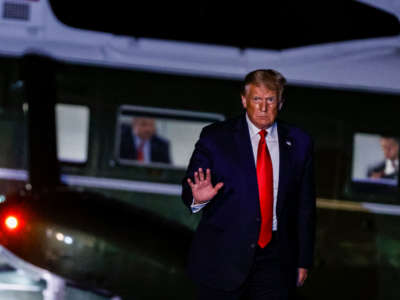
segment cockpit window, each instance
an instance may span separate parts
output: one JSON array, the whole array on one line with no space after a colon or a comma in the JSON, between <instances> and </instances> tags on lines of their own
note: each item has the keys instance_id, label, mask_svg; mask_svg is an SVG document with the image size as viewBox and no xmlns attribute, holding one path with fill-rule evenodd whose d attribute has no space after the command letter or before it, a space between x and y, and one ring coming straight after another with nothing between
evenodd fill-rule
<instances>
[{"instance_id":1,"label":"cockpit window","mask_svg":"<svg viewBox=\"0 0 400 300\"><path fill-rule=\"evenodd\" d=\"M198 138L202 128L207 125L213 122L224 119L223 115L177 110L153 108L124 105L120 107L117 118L117 126L115 149L115 157L120 164L129 165L156 166L170 168L186 168L193 150L193 146Z\"/></svg>"},{"instance_id":2,"label":"cockpit window","mask_svg":"<svg viewBox=\"0 0 400 300\"><path fill-rule=\"evenodd\" d=\"M72 163L86 163L88 156L89 124L90 114L88 107L82 105L60 104L56 104L56 117L57 139L57 149L58 159L63 162Z\"/></svg>"}]
</instances>

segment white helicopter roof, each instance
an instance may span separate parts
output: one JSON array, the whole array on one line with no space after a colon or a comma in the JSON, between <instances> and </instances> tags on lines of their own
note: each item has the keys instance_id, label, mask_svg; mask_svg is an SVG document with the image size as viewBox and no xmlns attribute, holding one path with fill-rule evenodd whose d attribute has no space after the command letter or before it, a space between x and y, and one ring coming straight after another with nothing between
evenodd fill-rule
<instances>
[{"instance_id":1,"label":"white helicopter roof","mask_svg":"<svg viewBox=\"0 0 400 300\"><path fill-rule=\"evenodd\" d=\"M210 77L240 79L249 71L258 68L273 68L282 72L291 84L363 90L400 94L400 36L367 39L312 45L280 50L275 50L248 48L242 49L237 47L173 41L150 38L137 38L74 28L61 23L54 15L48 0L0 0L0 56L19 57L29 52L42 53L63 61L80 64L104 66ZM363 0L362 2L385 10L396 16L400 21L400 2L393 0Z\"/></svg>"}]
</instances>

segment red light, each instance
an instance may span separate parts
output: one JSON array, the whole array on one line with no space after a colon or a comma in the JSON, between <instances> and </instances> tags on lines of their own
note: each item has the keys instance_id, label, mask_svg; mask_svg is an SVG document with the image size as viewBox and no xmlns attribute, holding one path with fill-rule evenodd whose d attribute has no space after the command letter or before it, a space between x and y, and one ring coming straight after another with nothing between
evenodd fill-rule
<instances>
[{"instance_id":1,"label":"red light","mask_svg":"<svg viewBox=\"0 0 400 300\"><path fill-rule=\"evenodd\" d=\"M8 229L13 230L17 228L19 223L18 220L15 216L8 216L5 220L5 224Z\"/></svg>"}]
</instances>

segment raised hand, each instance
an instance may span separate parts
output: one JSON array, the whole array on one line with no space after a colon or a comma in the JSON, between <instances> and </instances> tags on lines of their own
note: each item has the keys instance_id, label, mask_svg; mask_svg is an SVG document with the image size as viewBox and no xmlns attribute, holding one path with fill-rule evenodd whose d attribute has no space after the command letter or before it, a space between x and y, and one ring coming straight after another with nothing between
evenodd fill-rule
<instances>
[{"instance_id":1,"label":"raised hand","mask_svg":"<svg viewBox=\"0 0 400 300\"><path fill-rule=\"evenodd\" d=\"M213 188L211 180L211 173L210 169L206 169L206 173L205 175L201 167L200 169L199 167L198 172L194 172L194 184L190 178L186 179L188 183L191 188L193 197L194 199L194 203L197 204L204 203L210 201L217 193L219 189L223 186L223 182L218 182Z\"/></svg>"}]
</instances>

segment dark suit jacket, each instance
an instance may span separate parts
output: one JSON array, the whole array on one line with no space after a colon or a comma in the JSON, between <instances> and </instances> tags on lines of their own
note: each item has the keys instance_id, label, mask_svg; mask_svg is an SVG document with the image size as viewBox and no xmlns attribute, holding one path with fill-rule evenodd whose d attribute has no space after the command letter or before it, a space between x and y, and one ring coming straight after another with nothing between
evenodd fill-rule
<instances>
[{"instance_id":1,"label":"dark suit jacket","mask_svg":"<svg viewBox=\"0 0 400 300\"><path fill-rule=\"evenodd\" d=\"M256 169L246 120L244 114L238 118L212 124L203 129L190 161L186 176L183 181L182 199L189 210L193 199L190 188L186 181L188 175L193 179L193 174L199 167L211 169L213 185L221 181L225 184L218 193L202 210L203 214L193 240L188 263L189 274L195 282L224 290L234 290L243 283L252 265L259 233L260 221L260 212ZM315 197L313 171L313 150L311 138L304 132L297 128L278 121L277 126L280 156L280 169L277 202L278 242L280 249L282 266L293 269L299 267L308 268L312 267L315 230Z\"/></svg>"},{"instance_id":2,"label":"dark suit jacket","mask_svg":"<svg viewBox=\"0 0 400 300\"><path fill-rule=\"evenodd\" d=\"M386 161L384 160L378 164L369 168L367 172L367 176L370 177L372 176L372 173L377 172L382 173L382 177L380 178L391 179L397 179L398 175L398 171L397 173L396 171L390 174L385 174L383 173L385 169L386 165Z\"/></svg>"},{"instance_id":3,"label":"dark suit jacket","mask_svg":"<svg viewBox=\"0 0 400 300\"><path fill-rule=\"evenodd\" d=\"M135 136L133 135L131 126L125 125L121 125L121 137L120 142L119 155L121 159L128 159L137 160L137 151L135 145ZM150 139L150 161L152 162L171 163L170 159L169 146L169 141L155 135Z\"/></svg>"}]
</instances>

